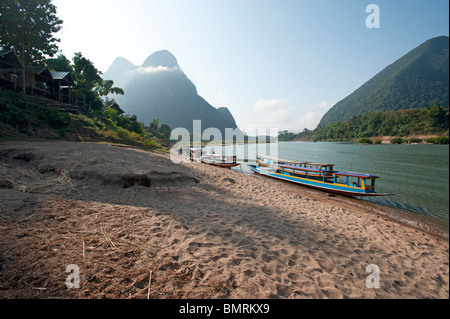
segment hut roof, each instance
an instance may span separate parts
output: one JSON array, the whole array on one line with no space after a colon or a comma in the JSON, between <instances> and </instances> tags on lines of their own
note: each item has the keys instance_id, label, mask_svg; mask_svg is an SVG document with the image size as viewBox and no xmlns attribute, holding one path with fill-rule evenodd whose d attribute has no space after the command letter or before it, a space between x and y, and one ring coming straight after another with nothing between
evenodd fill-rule
<instances>
[{"instance_id":1,"label":"hut roof","mask_svg":"<svg viewBox=\"0 0 450 319\"><path fill-rule=\"evenodd\" d=\"M40 66L28 66L25 68L25 72L31 74L33 74L41 76L45 78L52 79L52 76L48 68Z\"/></svg>"},{"instance_id":2,"label":"hut roof","mask_svg":"<svg viewBox=\"0 0 450 319\"><path fill-rule=\"evenodd\" d=\"M14 67L18 68L22 68L22 64L18 58L14 50L8 50L6 51L0 51L0 63L3 67L10 68Z\"/></svg>"},{"instance_id":3,"label":"hut roof","mask_svg":"<svg viewBox=\"0 0 450 319\"><path fill-rule=\"evenodd\" d=\"M59 80L66 85L71 86L75 85L75 84L70 74L70 72L65 72L54 71L50 72L53 79L54 80Z\"/></svg>"},{"instance_id":4,"label":"hut roof","mask_svg":"<svg viewBox=\"0 0 450 319\"><path fill-rule=\"evenodd\" d=\"M117 103L113 102L115 103L113 103L109 106L106 108L108 109L112 108L116 110L118 115L124 114L125 113L120 107Z\"/></svg>"}]
</instances>

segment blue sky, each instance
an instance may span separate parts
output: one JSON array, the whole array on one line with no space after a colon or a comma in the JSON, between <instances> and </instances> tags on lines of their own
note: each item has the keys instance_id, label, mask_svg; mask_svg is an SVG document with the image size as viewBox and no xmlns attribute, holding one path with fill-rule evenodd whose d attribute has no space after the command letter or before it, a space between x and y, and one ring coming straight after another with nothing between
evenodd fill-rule
<instances>
[{"instance_id":1,"label":"blue sky","mask_svg":"<svg viewBox=\"0 0 450 319\"><path fill-rule=\"evenodd\" d=\"M74 52L81 52L104 73L118 55L140 66L148 56L158 50L167 49L177 57L180 67L195 84L200 95L215 107L227 106L242 129L267 127L296 131L315 128L325 112L387 66L426 40L441 35L449 35L449 0L277 0L129 0L125 1L107 0L54 0L60 18L65 22L59 35L61 51L70 59ZM366 28L366 19L369 15L365 8L370 4L377 4L380 10L380 28Z\"/></svg>"}]
</instances>

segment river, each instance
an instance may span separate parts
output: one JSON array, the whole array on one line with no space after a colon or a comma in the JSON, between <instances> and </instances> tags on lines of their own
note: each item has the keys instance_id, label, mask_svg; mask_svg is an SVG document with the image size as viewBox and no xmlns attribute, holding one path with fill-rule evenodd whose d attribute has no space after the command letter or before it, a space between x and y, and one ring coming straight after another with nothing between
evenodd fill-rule
<instances>
[{"instance_id":1,"label":"river","mask_svg":"<svg viewBox=\"0 0 450 319\"><path fill-rule=\"evenodd\" d=\"M393 193L393 196L366 198L360 200L373 202L377 204L402 210L410 213L412 217L420 217L422 221L448 228L449 224L449 145L360 145L356 143L324 142L281 142L272 145L266 144L259 145L259 152L255 144L245 145L226 146L222 149L227 155L234 154L243 162L241 166L233 169L247 173L251 172L246 165L254 163L256 153L260 153L266 148L265 154L269 155L269 147L278 147L278 158L289 160L335 164L335 170L346 171L351 162L350 171L373 174L380 177L376 184L376 191L380 193ZM219 153L221 148L215 145L214 152ZM249 161L244 163L244 159Z\"/></svg>"}]
</instances>

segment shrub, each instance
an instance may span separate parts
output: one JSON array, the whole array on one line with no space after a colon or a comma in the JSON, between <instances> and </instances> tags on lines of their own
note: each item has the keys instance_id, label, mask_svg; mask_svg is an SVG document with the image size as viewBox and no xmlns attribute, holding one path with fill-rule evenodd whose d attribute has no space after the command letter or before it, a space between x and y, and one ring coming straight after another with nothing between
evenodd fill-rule
<instances>
[{"instance_id":1,"label":"shrub","mask_svg":"<svg viewBox=\"0 0 450 319\"><path fill-rule=\"evenodd\" d=\"M403 142L404 142L402 138L395 138L391 139L390 143L393 144L403 144Z\"/></svg>"},{"instance_id":2,"label":"shrub","mask_svg":"<svg viewBox=\"0 0 450 319\"><path fill-rule=\"evenodd\" d=\"M37 118L43 122L45 124L59 131L66 129L68 126L70 121L70 117L68 113L59 111L57 108L47 107L42 109L37 113Z\"/></svg>"},{"instance_id":3,"label":"shrub","mask_svg":"<svg viewBox=\"0 0 450 319\"><path fill-rule=\"evenodd\" d=\"M410 138L408 141L408 143L422 143L422 139L418 138Z\"/></svg>"},{"instance_id":4,"label":"shrub","mask_svg":"<svg viewBox=\"0 0 450 319\"><path fill-rule=\"evenodd\" d=\"M449 137L447 136L442 136L440 137L433 138L429 138L425 141L428 143L435 144L449 144Z\"/></svg>"},{"instance_id":5,"label":"shrub","mask_svg":"<svg viewBox=\"0 0 450 319\"><path fill-rule=\"evenodd\" d=\"M441 136L443 137L439 137L438 140L438 144L449 144L449 137L447 136Z\"/></svg>"},{"instance_id":6,"label":"shrub","mask_svg":"<svg viewBox=\"0 0 450 319\"><path fill-rule=\"evenodd\" d=\"M374 144L378 145L382 144L382 139L375 139Z\"/></svg>"},{"instance_id":7,"label":"shrub","mask_svg":"<svg viewBox=\"0 0 450 319\"><path fill-rule=\"evenodd\" d=\"M359 138L359 143L362 144L369 144L369 145L373 144L373 143L372 139L365 137L360 139Z\"/></svg>"}]
</instances>

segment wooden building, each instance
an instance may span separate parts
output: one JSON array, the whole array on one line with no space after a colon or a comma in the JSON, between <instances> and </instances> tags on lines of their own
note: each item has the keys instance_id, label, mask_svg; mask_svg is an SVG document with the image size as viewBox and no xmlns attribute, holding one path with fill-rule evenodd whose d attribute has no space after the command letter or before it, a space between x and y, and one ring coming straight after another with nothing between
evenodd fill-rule
<instances>
[{"instance_id":1,"label":"wooden building","mask_svg":"<svg viewBox=\"0 0 450 319\"><path fill-rule=\"evenodd\" d=\"M48 105L54 105L62 109L75 112L86 112L87 106L78 101L74 95L73 90L76 85L69 72L50 71L47 67L41 66L23 66L14 50L8 50L6 51L0 51L0 89L9 89L29 95L45 97L54 101L49 101ZM123 112L118 105L112 106L117 110L121 115Z\"/></svg>"},{"instance_id":2,"label":"wooden building","mask_svg":"<svg viewBox=\"0 0 450 319\"><path fill-rule=\"evenodd\" d=\"M22 86L21 79L21 75L23 71L23 66L22 64L13 50L6 51L0 51L0 87L11 89L18 91Z\"/></svg>"},{"instance_id":3,"label":"wooden building","mask_svg":"<svg viewBox=\"0 0 450 319\"><path fill-rule=\"evenodd\" d=\"M51 87L53 83L53 79L51 74L48 68L39 66L26 66L25 69L25 80L26 94L33 95L37 95L47 97L49 97L51 92Z\"/></svg>"},{"instance_id":4,"label":"wooden building","mask_svg":"<svg viewBox=\"0 0 450 319\"><path fill-rule=\"evenodd\" d=\"M75 83L72 78L69 72L62 72L55 71L51 72L52 80L51 88L50 97L60 102L67 103L71 104L73 101L72 90L75 85Z\"/></svg>"}]
</instances>

